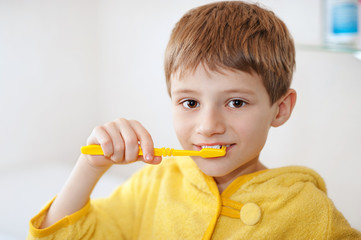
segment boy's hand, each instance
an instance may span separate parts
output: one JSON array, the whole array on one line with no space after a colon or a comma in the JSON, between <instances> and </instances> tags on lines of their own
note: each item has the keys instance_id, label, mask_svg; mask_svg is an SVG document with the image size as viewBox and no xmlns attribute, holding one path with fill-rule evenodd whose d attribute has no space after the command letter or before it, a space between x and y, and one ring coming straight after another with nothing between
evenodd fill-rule
<instances>
[{"instance_id":1,"label":"boy's hand","mask_svg":"<svg viewBox=\"0 0 361 240\"><path fill-rule=\"evenodd\" d=\"M109 167L113 164L124 164L136 161L143 161L152 164L159 164L163 157L154 157L154 144L149 132L137 121L120 118L106 124L94 128L87 141L87 145L96 144L100 145L104 153L104 156L85 155L91 165L95 167ZM143 156L138 156L139 146L139 142L143 151Z\"/></svg>"},{"instance_id":2,"label":"boy's hand","mask_svg":"<svg viewBox=\"0 0 361 240\"><path fill-rule=\"evenodd\" d=\"M87 141L87 145L94 144L102 145L101 146L105 156L80 155L79 159L68 180L49 209L45 218L40 227L41 228L47 228L66 216L71 214L81 209L89 200L91 194L96 184L102 175L112 164L123 164L133 162L138 160L153 164L161 163L162 157L154 157L154 150L153 141L147 130L137 121L121 118L101 126L95 127ZM139 141L142 148L144 155L138 157L139 145Z\"/></svg>"}]
</instances>

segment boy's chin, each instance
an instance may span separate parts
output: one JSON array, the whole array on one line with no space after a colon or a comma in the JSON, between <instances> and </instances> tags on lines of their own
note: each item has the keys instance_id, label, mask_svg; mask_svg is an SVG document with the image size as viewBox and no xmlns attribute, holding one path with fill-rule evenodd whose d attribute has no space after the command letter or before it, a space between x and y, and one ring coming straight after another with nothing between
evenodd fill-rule
<instances>
[{"instance_id":1,"label":"boy's chin","mask_svg":"<svg viewBox=\"0 0 361 240\"><path fill-rule=\"evenodd\" d=\"M222 177L228 174L229 172L224 167L224 163L218 162L214 159L207 159L199 157L192 157L193 160L201 171L206 175L212 177Z\"/></svg>"}]
</instances>

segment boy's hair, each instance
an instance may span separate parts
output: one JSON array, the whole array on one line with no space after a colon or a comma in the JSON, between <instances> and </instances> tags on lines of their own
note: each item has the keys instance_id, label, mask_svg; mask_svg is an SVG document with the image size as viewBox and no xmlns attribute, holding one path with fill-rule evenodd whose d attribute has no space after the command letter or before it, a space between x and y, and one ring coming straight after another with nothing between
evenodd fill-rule
<instances>
[{"instance_id":1,"label":"boy's hair","mask_svg":"<svg viewBox=\"0 0 361 240\"><path fill-rule=\"evenodd\" d=\"M165 54L165 72L168 91L170 96L171 78L173 74L178 73L180 77L187 72L194 71L199 64L204 64L211 70L222 72L221 69L239 70L251 73L256 73L262 77L264 86L269 94L271 105L285 94L290 86L295 65L295 50L293 40L284 23L272 12L264 9L254 4L245 3L240 1L229 1L212 3L192 9L181 18L173 29Z\"/></svg>"}]
</instances>

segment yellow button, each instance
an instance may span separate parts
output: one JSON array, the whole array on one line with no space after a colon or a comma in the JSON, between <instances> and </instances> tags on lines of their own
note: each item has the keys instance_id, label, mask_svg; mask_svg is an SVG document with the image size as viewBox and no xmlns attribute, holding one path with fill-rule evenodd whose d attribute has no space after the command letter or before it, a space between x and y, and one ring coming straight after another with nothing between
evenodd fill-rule
<instances>
[{"instance_id":1,"label":"yellow button","mask_svg":"<svg viewBox=\"0 0 361 240\"><path fill-rule=\"evenodd\" d=\"M261 209L257 204L253 203L246 203L241 209L240 214L240 218L244 224L251 226L256 224L260 221L261 215Z\"/></svg>"}]
</instances>

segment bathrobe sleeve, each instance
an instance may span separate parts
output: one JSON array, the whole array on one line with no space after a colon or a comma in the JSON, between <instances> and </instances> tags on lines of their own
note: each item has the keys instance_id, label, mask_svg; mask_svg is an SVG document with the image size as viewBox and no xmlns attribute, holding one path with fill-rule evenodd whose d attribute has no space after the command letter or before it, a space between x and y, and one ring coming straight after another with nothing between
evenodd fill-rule
<instances>
[{"instance_id":1,"label":"bathrobe sleeve","mask_svg":"<svg viewBox=\"0 0 361 240\"><path fill-rule=\"evenodd\" d=\"M109 198L91 200L80 210L60 220L48 228L40 229L39 228L46 215L47 212L55 198L51 201L34 217L30 220L30 227L27 239L32 240L38 239L43 240L70 239L75 240L80 239L84 240L89 239L105 239L109 240L116 239L131 239L133 233L137 231L136 226L138 225L136 221L136 210L134 207L136 199L136 193L140 184L139 173L137 173L129 180L115 190Z\"/></svg>"},{"instance_id":2,"label":"bathrobe sleeve","mask_svg":"<svg viewBox=\"0 0 361 240\"><path fill-rule=\"evenodd\" d=\"M357 230L351 227L347 220L344 217L341 212L338 211L331 200L329 200L328 203L329 214L327 235L329 235L324 239L335 240L361 240L361 233Z\"/></svg>"}]
</instances>

